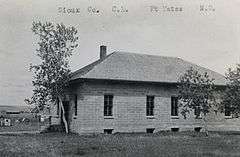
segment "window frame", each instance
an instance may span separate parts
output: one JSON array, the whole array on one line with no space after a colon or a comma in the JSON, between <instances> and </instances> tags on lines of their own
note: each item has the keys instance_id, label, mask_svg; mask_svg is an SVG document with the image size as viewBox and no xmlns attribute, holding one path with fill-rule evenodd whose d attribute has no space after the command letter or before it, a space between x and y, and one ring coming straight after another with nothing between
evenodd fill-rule
<instances>
[{"instance_id":1,"label":"window frame","mask_svg":"<svg viewBox=\"0 0 240 157\"><path fill-rule=\"evenodd\" d=\"M105 94L104 97L104 107L103 111L104 117L113 117L113 98L114 98L113 94Z\"/></svg>"},{"instance_id":2,"label":"window frame","mask_svg":"<svg viewBox=\"0 0 240 157\"><path fill-rule=\"evenodd\" d=\"M146 98L146 116L149 117L153 117L154 116L154 112L155 104L154 105L155 96L151 95L147 95Z\"/></svg>"}]
</instances>

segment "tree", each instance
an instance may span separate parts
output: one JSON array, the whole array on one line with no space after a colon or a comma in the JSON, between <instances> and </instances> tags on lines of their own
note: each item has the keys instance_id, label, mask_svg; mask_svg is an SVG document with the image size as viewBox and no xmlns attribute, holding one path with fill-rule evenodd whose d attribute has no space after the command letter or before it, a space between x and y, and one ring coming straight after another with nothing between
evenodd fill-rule
<instances>
[{"instance_id":1,"label":"tree","mask_svg":"<svg viewBox=\"0 0 240 157\"><path fill-rule=\"evenodd\" d=\"M181 76L178 83L179 83L178 87L179 97L179 107L181 107L181 113L184 117L185 118L187 117L187 113L190 113L190 109L195 111L196 118L199 118L201 115L204 121L205 131L208 136L208 133L206 123L206 115L209 111L211 107L215 104L215 95L214 97L215 90L214 79L211 79L207 73L201 74L196 70L195 71L192 67L186 71L186 73Z\"/></svg>"},{"instance_id":2,"label":"tree","mask_svg":"<svg viewBox=\"0 0 240 157\"><path fill-rule=\"evenodd\" d=\"M220 107L221 111L224 112L227 110L227 112L231 113L234 117L238 117L240 113L240 64L238 64L237 63L236 68L233 69L229 68L227 74L226 72L226 77L228 81L225 92L223 92L221 100L222 100Z\"/></svg>"},{"instance_id":3,"label":"tree","mask_svg":"<svg viewBox=\"0 0 240 157\"><path fill-rule=\"evenodd\" d=\"M65 115L65 111L63 105L62 99L65 94L65 90L68 85L69 75L70 77L69 59L72 54L74 49L78 46L77 41L78 40L76 28L72 27L67 27L63 24L58 24L54 25L53 23L49 22L44 23L40 22L33 22L32 26L32 30L34 34L38 36L39 40L38 45L38 49L36 49L36 54L40 59L42 63L35 65L30 64L30 69L33 73L33 79L32 83L34 88L32 97L25 100L30 104L34 104L40 110L50 107L59 103L63 116L61 117L64 123L67 134L68 132L68 126Z\"/></svg>"}]
</instances>

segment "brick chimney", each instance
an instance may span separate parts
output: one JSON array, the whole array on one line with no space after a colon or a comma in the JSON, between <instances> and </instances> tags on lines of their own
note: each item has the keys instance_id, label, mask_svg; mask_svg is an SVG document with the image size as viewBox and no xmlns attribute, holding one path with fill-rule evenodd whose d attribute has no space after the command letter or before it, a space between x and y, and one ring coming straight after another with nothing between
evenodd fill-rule
<instances>
[{"instance_id":1,"label":"brick chimney","mask_svg":"<svg viewBox=\"0 0 240 157\"><path fill-rule=\"evenodd\" d=\"M106 57L107 51L107 46L101 45L100 48L100 59L104 59Z\"/></svg>"}]
</instances>

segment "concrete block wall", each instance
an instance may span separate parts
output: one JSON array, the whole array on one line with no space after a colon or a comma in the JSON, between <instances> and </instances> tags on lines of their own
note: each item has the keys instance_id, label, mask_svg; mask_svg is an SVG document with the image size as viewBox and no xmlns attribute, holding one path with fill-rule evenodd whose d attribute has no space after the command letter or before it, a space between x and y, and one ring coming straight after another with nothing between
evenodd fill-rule
<instances>
[{"instance_id":1,"label":"concrete block wall","mask_svg":"<svg viewBox=\"0 0 240 157\"><path fill-rule=\"evenodd\" d=\"M182 131L187 130L194 130L194 127L203 127L204 124L202 119L196 119L192 111L186 120L179 112L179 117L171 117L171 96L176 96L176 86L141 83L131 83L115 82L116 83L105 82L91 81L75 85L76 89L70 92L78 94L78 113L76 117L72 116L70 126L71 131L82 134L87 133L103 133L103 129L113 129L113 132L146 132L146 128L155 128L155 132L163 130L171 130L171 128L178 128ZM211 112L207 117L208 121L208 130L239 130L240 119L226 119L222 113ZM103 113L104 105L104 94L111 94L114 96L113 101L113 117L104 117ZM146 117L146 95L155 95L154 106L154 117ZM74 106L74 102L71 100L71 106Z\"/></svg>"}]
</instances>

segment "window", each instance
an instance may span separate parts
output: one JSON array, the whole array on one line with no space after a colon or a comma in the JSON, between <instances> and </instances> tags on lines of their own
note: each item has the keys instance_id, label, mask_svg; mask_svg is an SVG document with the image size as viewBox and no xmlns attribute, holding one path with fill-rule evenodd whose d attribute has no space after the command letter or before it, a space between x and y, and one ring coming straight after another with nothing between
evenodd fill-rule
<instances>
[{"instance_id":1,"label":"window","mask_svg":"<svg viewBox=\"0 0 240 157\"><path fill-rule=\"evenodd\" d=\"M179 128L171 128L171 131L174 132L178 132L179 130Z\"/></svg>"},{"instance_id":2,"label":"window","mask_svg":"<svg viewBox=\"0 0 240 157\"><path fill-rule=\"evenodd\" d=\"M199 132L201 131L202 127L196 127L195 126L194 131Z\"/></svg>"},{"instance_id":3,"label":"window","mask_svg":"<svg viewBox=\"0 0 240 157\"><path fill-rule=\"evenodd\" d=\"M154 96L147 96L146 105L146 116L154 116Z\"/></svg>"},{"instance_id":4,"label":"window","mask_svg":"<svg viewBox=\"0 0 240 157\"><path fill-rule=\"evenodd\" d=\"M196 117L197 118L201 118L200 112L201 110L200 106L196 106L194 110L194 114Z\"/></svg>"},{"instance_id":5,"label":"window","mask_svg":"<svg viewBox=\"0 0 240 157\"><path fill-rule=\"evenodd\" d=\"M231 114L230 107L227 105L225 105L225 116L231 116Z\"/></svg>"},{"instance_id":6,"label":"window","mask_svg":"<svg viewBox=\"0 0 240 157\"><path fill-rule=\"evenodd\" d=\"M112 134L113 130L114 129L104 129L104 134Z\"/></svg>"},{"instance_id":7,"label":"window","mask_svg":"<svg viewBox=\"0 0 240 157\"><path fill-rule=\"evenodd\" d=\"M113 95L104 95L104 116L113 116L112 110L113 108Z\"/></svg>"},{"instance_id":8,"label":"window","mask_svg":"<svg viewBox=\"0 0 240 157\"><path fill-rule=\"evenodd\" d=\"M74 109L75 113L74 111L75 115L76 117L77 115L77 104L78 106L77 101L78 101L77 98L78 100L77 93L74 97Z\"/></svg>"},{"instance_id":9,"label":"window","mask_svg":"<svg viewBox=\"0 0 240 157\"><path fill-rule=\"evenodd\" d=\"M59 99L57 99L57 114L59 117L60 113L60 108L59 103Z\"/></svg>"},{"instance_id":10,"label":"window","mask_svg":"<svg viewBox=\"0 0 240 157\"><path fill-rule=\"evenodd\" d=\"M155 128L147 128L146 131L146 133L154 133Z\"/></svg>"},{"instance_id":11,"label":"window","mask_svg":"<svg viewBox=\"0 0 240 157\"><path fill-rule=\"evenodd\" d=\"M178 116L178 97L171 97L171 116Z\"/></svg>"}]
</instances>

